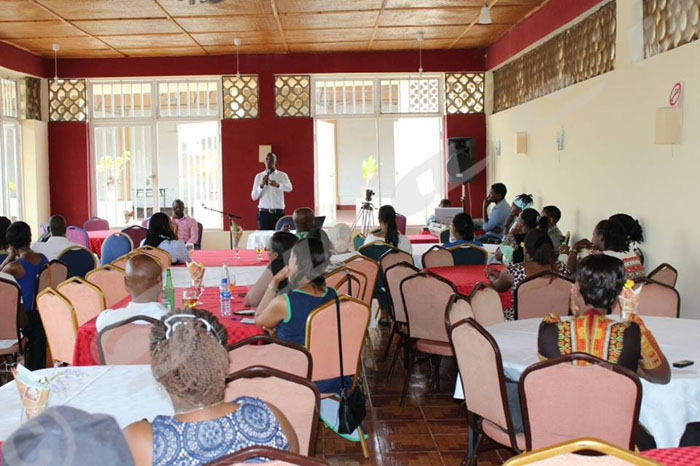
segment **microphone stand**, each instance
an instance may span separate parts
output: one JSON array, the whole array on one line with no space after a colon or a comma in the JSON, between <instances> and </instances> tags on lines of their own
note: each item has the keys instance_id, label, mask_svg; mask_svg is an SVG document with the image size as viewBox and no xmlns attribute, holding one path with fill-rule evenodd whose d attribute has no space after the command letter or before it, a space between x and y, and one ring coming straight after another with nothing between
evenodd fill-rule
<instances>
[{"instance_id":1,"label":"microphone stand","mask_svg":"<svg viewBox=\"0 0 700 466\"><path fill-rule=\"evenodd\" d=\"M222 211L215 209L209 207L203 204L202 203L201 207L207 210L225 215L228 217L229 226L230 240L230 249L233 249L233 229L234 219L241 219L242 217L229 212Z\"/></svg>"}]
</instances>

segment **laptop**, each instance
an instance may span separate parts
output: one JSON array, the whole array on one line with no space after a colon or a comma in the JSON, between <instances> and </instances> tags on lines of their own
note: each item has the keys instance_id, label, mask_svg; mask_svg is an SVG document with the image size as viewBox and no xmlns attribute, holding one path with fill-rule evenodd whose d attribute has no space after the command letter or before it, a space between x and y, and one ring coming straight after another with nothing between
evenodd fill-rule
<instances>
[{"instance_id":1,"label":"laptop","mask_svg":"<svg viewBox=\"0 0 700 466\"><path fill-rule=\"evenodd\" d=\"M317 216L315 217L314 226L316 228L322 228L326 218L326 216Z\"/></svg>"},{"instance_id":2,"label":"laptop","mask_svg":"<svg viewBox=\"0 0 700 466\"><path fill-rule=\"evenodd\" d=\"M439 207L435 209L435 222L445 225L450 225L454 216L464 211L461 207L449 207L443 208Z\"/></svg>"}]
</instances>

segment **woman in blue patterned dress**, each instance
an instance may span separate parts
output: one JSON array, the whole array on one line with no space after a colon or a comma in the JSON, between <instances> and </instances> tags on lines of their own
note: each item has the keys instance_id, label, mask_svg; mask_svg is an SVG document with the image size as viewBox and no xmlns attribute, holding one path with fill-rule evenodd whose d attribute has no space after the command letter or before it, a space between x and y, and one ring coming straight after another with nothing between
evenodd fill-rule
<instances>
[{"instance_id":1,"label":"woman in blue patterned dress","mask_svg":"<svg viewBox=\"0 0 700 466\"><path fill-rule=\"evenodd\" d=\"M241 397L231 402L224 401L225 381L228 374L229 358L225 346L228 332L210 312L195 309L173 311L154 324L151 331L150 346L153 376L170 394L175 412L173 416L156 416L151 424L146 420L131 424L124 431L136 465L185 466L205 464L228 454L253 445L267 446L295 452L299 450L296 435L284 415L275 407L253 397Z\"/></svg>"}]
</instances>

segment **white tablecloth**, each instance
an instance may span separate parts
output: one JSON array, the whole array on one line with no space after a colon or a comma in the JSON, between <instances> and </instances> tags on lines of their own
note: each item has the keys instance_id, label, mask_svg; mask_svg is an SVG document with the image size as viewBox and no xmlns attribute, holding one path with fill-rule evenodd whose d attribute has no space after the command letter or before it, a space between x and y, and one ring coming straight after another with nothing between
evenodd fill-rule
<instances>
[{"instance_id":1,"label":"white tablecloth","mask_svg":"<svg viewBox=\"0 0 700 466\"><path fill-rule=\"evenodd\" d=\"M49 399L49 407L66 405L94 413L105 413L114 417L121 428L145 418L151 422L156 415L173 415L174 413L169 395L154 379L149 365L132 365L130 366L94 366L45 369L35 373L50 376L59 374L51 383L52 389ZM22 405L15 384L13 380L0 388L0 441L5 441L20 425Z\"/></svg>"},{"instance_id":2,"label":"white tablecloth","mask_svg":"<svg viewBox=\"0 0 700 466\"><path fill-rule=\"evenodd\" d=\"M259 241L266 246L269 240L275 232L274 230L257 230L249 233L247 240L247 244L246 248L251 250L255 249L256 242Z\"/></svg>"},{"instance_id":3,"label":"white tablecloth","mask_svg":"<svg viewBox=\"0 0 700 466\"><path fill-rule=\"evenodd\" d=\"M229 276L235 275L237 286L249 286L255 283L262 274L266 266L243 266L241 267L229 267ZM190 286L191 282L191 278L186 267L170 267L173 284L176 288ZM203 284L205 287L220 286L222 267L206 267Z\"/></svg>"},{"instance_id":4,"label":"white tablecloth","mask_svg":"<svg viewBox=\"0 0 700 466\"><path fill-rule=\"evenodd\" d=\"M643 394L639 421L653 434L658 448L668 448L677 447L688 422L700 421L700 320L688 319L678 319L646 316L643 320L655 337L670 364L685 359L695 361L694 365L684 368L672 368L672 375L670 383L666 385L653 384L641 378ZM538 362L537 349L537 334L541 319L528 319L492 325L487 328L498 344L502 355L505 375L509 380L517 381L526 367ZM458 376L455 398L463 399L461 381Z\"/></svg>"}]
</instances>

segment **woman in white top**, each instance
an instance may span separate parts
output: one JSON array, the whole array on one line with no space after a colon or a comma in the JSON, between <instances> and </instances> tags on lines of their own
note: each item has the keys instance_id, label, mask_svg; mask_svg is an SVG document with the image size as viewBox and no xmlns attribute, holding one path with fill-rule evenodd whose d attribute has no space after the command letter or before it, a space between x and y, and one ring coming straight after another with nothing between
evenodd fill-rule
<instances>
[{"instance_id":1,"label":"woman in white top","mask_svg":"<svg viewBox=\"0 0 700 466\"><path fill-rule=\"evenodd\" d=\"M385 205L380 208L378 212L379 229L370 233L365 240L365 244L377 241L385 242L407 253L412 254L412 246L408 238L399 232L396 223L396 213L393 207L389 205Z\"/></svg>"},{"instance_id":2,"label":"woman in white top","mask_svg":"<svg viewBox=\"0 0 700 466\"><path fill-rule=\"evenodd\" d=\"M150 219L146 238L141 245L147 245L161 249L169 253L173 263L184 263L192 261L191 260L184 241L178 239L171 226L169 217L163 213L155 213Z\"/></svg>"}]
</instances>

